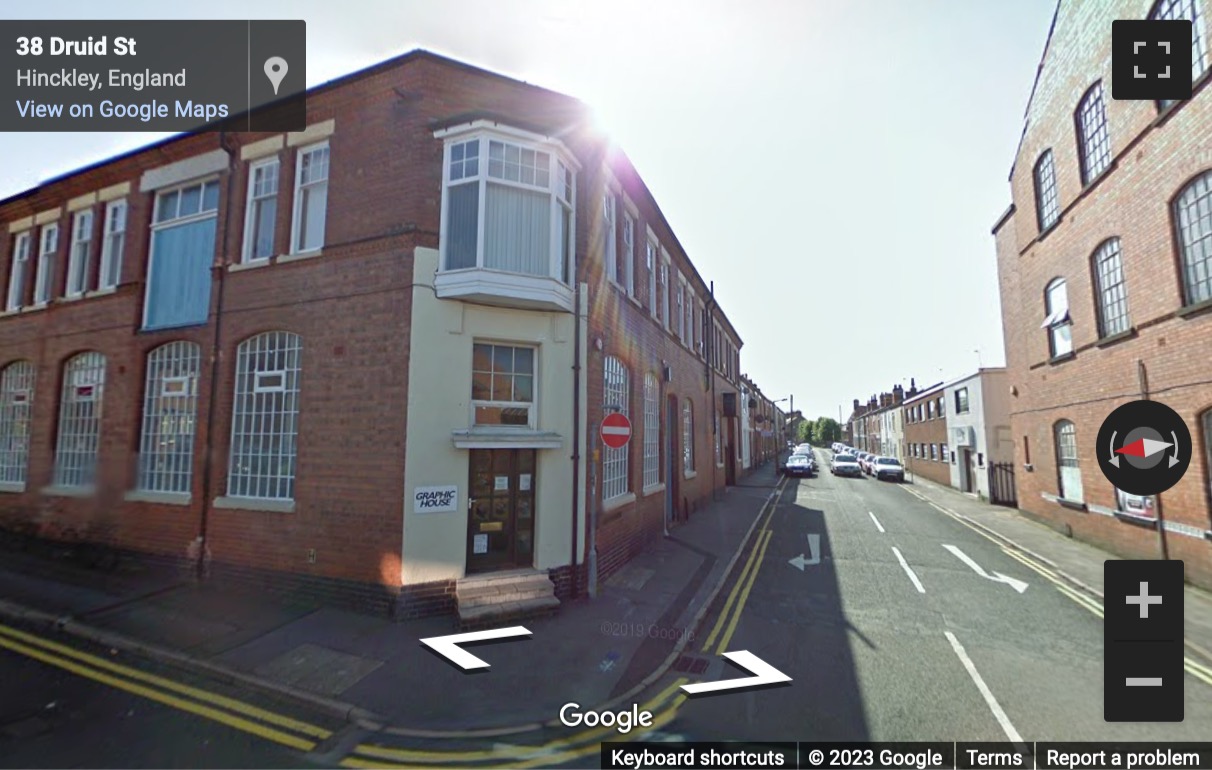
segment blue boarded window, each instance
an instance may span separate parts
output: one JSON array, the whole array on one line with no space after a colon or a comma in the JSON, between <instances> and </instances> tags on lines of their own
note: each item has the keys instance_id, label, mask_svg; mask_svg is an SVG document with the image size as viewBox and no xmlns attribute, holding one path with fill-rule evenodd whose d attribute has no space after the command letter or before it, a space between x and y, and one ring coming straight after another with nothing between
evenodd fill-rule
<instances>
[{"instance_id":1,"label":"blue boarded window","mask_svg":"<svg viewBox=\"0 0 1212 770\"><path fill-rule=\"evenodd\" d=\"M186 326L206 323L210 306L211 273L214 257L219 187L215 180L158 193L153 227L144 322L144 329L157 329Z\"/></svg>"}]
</instances>

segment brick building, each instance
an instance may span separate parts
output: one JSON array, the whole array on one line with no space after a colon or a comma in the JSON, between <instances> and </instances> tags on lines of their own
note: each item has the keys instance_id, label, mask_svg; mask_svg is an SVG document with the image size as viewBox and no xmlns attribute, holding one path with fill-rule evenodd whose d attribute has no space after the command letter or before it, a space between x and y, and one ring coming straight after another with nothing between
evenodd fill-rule
<instances>
[{"instance_id":1,"label":"brick building","mask_svg":"<svg viewBox=\"0 0 1212 770\"><path fill-rule=\"evenodd\" d=\"M919 475L944 485L951 485L944 385L940 383L919 391L914 387L905 393L903 423L905 447L905 465L908 472Z\"/></svg>"},{"instance_id":2,"label":"brick building","mask_svg":"<svg viewBox=\"0 0 1212 770\"><path fill-rule=\"evenodd\" d=\"M740 339L627 157L588 127L584 105L568 97L418 50L308 91L307 129L287 134L204 133L181 136L81 169L0 202L0 275L5 303L0 322L0 528L51 540L81 541L170 560L258 586L300 590L403 615L453 611L462 586L483 572L528 569L560 598L583 592L743 474ZM598 427L610 411L630 417L631 441L619 450L602 445ZM768 400L757 399L753 411L776 414Z\"/></svg>"},{"instance_id":3,"label":"brick building","mask_svg":"<svg viewBox=\"0 0 1212 770\"><path fill-rule=\"evenodd\" d=\"M1012 205L994 226L1000 280L1019 506L1046 523L1128 557L1185 559L1188 580L1212 587L1209 463L1212 459L1212 385L1207 381L1212 348L1212 156L1208 127L1212 124L1207 0L1060 0L1026 112L1024 132L1010 174ZM1119 494L1099 471L1094 440L1103 419L1117 406L1143 397L1166 402L1187 421L1196 444L1189 470L1179 484L1152 501ZM1113 19L1192 19L1195 90L1191 99L1178 102L1116 101L1111 98L1111 26Z\"/></svg>"}]
</instances>

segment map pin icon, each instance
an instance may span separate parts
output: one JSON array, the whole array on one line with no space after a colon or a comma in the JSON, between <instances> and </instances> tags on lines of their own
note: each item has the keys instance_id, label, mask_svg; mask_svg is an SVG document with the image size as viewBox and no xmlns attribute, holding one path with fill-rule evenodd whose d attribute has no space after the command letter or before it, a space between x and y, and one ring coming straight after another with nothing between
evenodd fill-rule
<instances>
[{"instance_id":1,"label":"map pin icon","mask_svg":"<svg viewBox=\"0 0 1212 770\"><path fill-rule=\"evenodd\" d=\"M264 64L264 72L269 79L274 89L275 95L278 94L280 84L287 73L288 69L287 61L280 57L275 56L267 59Z\"/></svg>"}]
</instances>

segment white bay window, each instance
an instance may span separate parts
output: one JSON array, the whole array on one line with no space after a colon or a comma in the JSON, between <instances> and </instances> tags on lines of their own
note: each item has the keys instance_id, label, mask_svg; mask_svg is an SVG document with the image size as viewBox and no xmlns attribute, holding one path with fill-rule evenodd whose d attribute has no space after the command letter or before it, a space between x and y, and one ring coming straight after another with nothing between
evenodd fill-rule
<instances>
[{"instance_id":1,"label":"white bay window","mask_svg":"<svg viewBox=\"0 0 1212 770\"><path fill-rule=\"evenodd\" d=\"M460 298L511 306L570 310L574 209L574 166L559 142L507 129L486 130L480 125L438 133L447 140L444 155L443 210L441 240L442 264L437 283L439 298Z\"/></svg>"}]
</instances>

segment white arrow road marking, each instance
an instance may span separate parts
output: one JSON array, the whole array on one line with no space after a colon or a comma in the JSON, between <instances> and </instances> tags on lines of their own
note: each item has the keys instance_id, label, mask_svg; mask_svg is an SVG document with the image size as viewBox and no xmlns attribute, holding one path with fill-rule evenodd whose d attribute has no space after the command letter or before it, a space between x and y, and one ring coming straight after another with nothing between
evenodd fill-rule
<instances>
[{"instance_id":1,"label":"white arrow road marking","mask_svg":"<svg viewBox=\"0 0 1212 770\"><path fill-rule=\"evenodd\" d=\"M457 646L466 643L521 636L528 636L532 633L523 627L516 626L506 628L472 632L421 639L420 641L465 670L476 668L487 668L491 665Z\"/></svg>"},{"instance_id":2,"label":"white arrow road marking","mask_svg":"<svg viewBox=\"0 0 1212 770\"><path fill-rule=\"evenodd\" d=\"M982 577L997 582L1002 582L1007 584L1014 588L1020 594L1024 593L1028 586L1026 582L1007 576L999 572L995 572L991 575L987 573L973 560L969 557L956 546L943 544L943 547L948 550Z\"/></svg>"},{"instance_id":3,"label":"white arrow road marking","mask_svg":"<svg viewBox=\"0 0 1212 770\"><path fill-rule=\"evenodd\" d=\"M680 688L691 694L738 689L746 689L767 684L792 681L791 677L784 674L749 651L723 652L724 656L755 675L713 682L684 685Z\"/></svg>"},{"instance_id":4,"label":"white arrow road marking","mask_svg":"<svg viewBox=\"0 0 1212 770\"><path fill-rule=\"evenodd\" d=\"M815 565L820 563L821 557L819 544L820 534L808 534L807 537L809 544L809 557L805 558L805 554L801 554L789 560L789 563L803 571L805 566Z\"/></svg>"},{"instance_id":5,"label":"white arrow road marking","mask_svg":"<svg viewBox=\"0 0 1212 770\"><path fill-rule=\"evenodd\" d=\"M907 574L919 593L925 593L925 589L915 573L910 567L902 555L898 548L892 546L892 550L900 564Z\"/></svg>"},{"instance_id":6,"label":"white arrow road marking","mask_svg":"<svg viewBox=\"0 0 1212 770\"><path fill-rule=\"evenodd\" d=\"M884 528L876 517L874 513L869 511L869 515L880 533L886 533Z\"/></svg>"}]
</instances>

